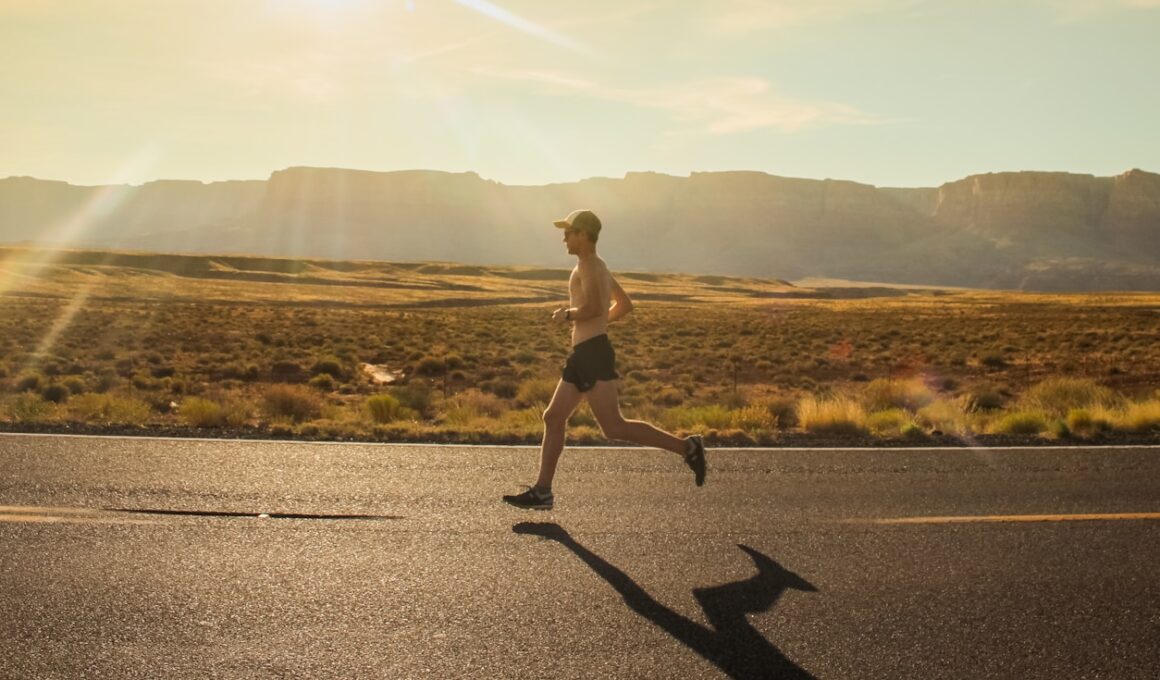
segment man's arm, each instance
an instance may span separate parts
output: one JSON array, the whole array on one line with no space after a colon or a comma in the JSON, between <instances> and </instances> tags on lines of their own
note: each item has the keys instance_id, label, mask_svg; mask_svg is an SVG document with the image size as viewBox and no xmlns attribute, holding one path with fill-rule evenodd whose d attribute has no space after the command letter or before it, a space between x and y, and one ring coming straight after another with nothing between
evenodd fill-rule
<instances>
[{"instance_id":1,"label":"man's arm","mask_svg":"<svg viewBox=\"0 0 1160 680\"><path fill-rule=\"evenodd\" d=\"M630 298L610 272L609 276L612 302L609 313L608 321L611 322L624 317L633 310L633 304Z\"/></svg>"}]
</instances>

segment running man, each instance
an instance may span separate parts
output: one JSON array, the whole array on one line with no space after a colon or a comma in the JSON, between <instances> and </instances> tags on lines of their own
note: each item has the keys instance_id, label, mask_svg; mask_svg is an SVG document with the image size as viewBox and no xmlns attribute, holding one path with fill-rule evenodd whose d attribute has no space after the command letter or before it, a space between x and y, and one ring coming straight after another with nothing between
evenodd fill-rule
<instances>
[{"instance_id":1,"label":"running man","mask_svg":"<svg viewBox=\"0 0 1160 680\"><path fill-rule=\"evenodd\" d=\"M517 507L533 509L551 509L553 505L552 483L559 458L563 450L567 420L585 397L605 437L667 450L682 456L695 475L695 485L703 485L706 472L705 451L701 436L696 435L681 439L646 422L623 419L618 402L614 351L606 332L608 323L624 317L633 309L631 300L609 271L605 263L596 253L596 245L602 224L591 210L577 210L553 224L564 231L563 239L569 253L579 259L569 279L570 306L555 310L552 315L553 322L572 324L572 353L568 358L550 403L543 415L544 425L539 475L535 485L521 494L503 496L504 501Z\"/></svg>"}]
</instances>

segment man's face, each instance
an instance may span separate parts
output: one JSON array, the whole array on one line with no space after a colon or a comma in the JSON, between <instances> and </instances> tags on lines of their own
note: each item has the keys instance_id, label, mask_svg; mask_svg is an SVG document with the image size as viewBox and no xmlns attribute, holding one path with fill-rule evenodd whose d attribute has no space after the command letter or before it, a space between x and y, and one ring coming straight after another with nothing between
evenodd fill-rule
<instances>
[{"instance_id":1,"label":"man's face","mask_svg":"<svg viewBox=\"0 0 1160 680\"><path fill-rule=\"evenodd\" d=\"M563 239L567 247L569 254L575 254L579 251L577 249L586 238L582 230L573 228L565 228Z\"/></svg>"}]
</instances>

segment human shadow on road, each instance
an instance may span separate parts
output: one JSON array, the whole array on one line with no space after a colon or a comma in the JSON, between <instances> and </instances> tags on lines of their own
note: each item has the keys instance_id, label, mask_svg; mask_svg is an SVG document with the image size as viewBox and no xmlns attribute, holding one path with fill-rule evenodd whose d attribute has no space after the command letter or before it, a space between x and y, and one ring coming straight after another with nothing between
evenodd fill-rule
<instances>
[{"instance_id":1,"label":"human shadow on road","mask_svg":"<svg viewBox=\"0 0 1160 680\"><path fill-rule=\"evenodd\" d=\"M731 678L740 679L770 678L809 679L814 677L792 662L749 623L745 614L768 611L787 588L816 593L816 588L769 557L747 546L738 544L739 548L750 556L759 572L749 579L712 587L694 589L693 593L712 625L711 629L689 619L657 601L621 570L577 542L565 529L554 523L524 522L512 526L516 534L536 535L559 543L571 551L618 592L630 608L715 665Z\"/></svg>"}]
</instances>

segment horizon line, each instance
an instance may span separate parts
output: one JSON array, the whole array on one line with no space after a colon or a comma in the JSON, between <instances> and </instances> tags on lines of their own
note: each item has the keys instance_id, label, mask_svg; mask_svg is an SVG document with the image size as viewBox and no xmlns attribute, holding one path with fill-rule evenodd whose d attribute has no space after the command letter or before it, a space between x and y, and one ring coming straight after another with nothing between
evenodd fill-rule
<instances>
[{"instance_id":1,"label":"horizon line","mask_svg":"<svg viewBox=\"0 0 1160 680\"><path fill-rule=\"evenodd\" d=\"M294 170L313 170L351 172L384 175L411 173L424 173L448 175L471 175L483 181L510 187L543 187L582 183L597 180L625 180L632 176L653 175L679 179L690 179L698 175L755 174L780 179L822 182L846 182L879 189L936 189L942 186L975 177L991 175L1021 174L1068 175L1112 179L1136 172L1159 174L1139 167L1132 167L1114 175L1098 175L1093 173L1068 170L999 170L968 174L932 186L877 184L833 177L816 178L774 174L764 170L745 169L693 171L683 175L651 170L626 170L623 176L595 175L575 180L537 184L509 183L486 177L473 170L445 170L429 168L418 168L383 170L334 166L294 165L272 171L264 178L199 179L177 178L157 178L138 183L127 182L98 184L78 183L66 180L25 175L10 175L0 180L30 180L59 183L81 188L123 187L136 188L159 182L190 183L206 185L242 182L269 182L276 174Z\"/></svg>"}]
</instances>

